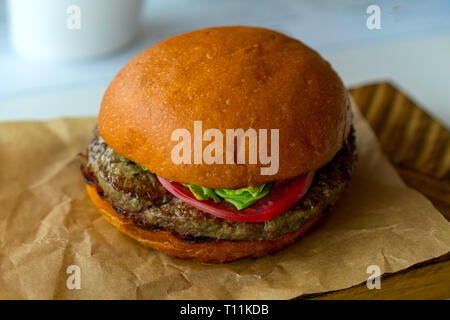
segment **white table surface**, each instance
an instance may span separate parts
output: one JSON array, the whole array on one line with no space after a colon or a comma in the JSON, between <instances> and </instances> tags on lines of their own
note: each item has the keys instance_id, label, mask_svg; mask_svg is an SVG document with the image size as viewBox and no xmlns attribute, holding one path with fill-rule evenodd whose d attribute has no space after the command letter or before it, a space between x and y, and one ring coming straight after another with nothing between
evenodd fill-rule
<instances>
[{"instance_id":1,"label":"white table surface","mask_svg":"<svg viewBox=\"0 0 450 320\"><path fill-rule=\"evenodd\" d=\"M303 41L320 52L334 67L348 86L388 79L404 90L426 110L450 128L450 1L421 1L417 0L401 1L262 1L152 0L145 3L142 13L140 31L134 42L128 47L104 57L70 64L38 63L24 60L15 53L8 40L5 13L0 11L0 121L49 119L54 117L95 115L98 111L100 100L107 85L117 71L132 57L147 47L171 35L198 28L216 25L258 25L278 30ZM366 26L366 7L371 4L378 4L381 8L382 30L368 30Z\"/></svg>"}]
</instances>

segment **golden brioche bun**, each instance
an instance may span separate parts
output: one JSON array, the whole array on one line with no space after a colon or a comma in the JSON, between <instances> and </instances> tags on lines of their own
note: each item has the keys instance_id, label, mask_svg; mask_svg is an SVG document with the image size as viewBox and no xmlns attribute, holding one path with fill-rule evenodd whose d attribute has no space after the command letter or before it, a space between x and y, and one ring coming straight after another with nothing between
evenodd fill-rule
<instances>
[{"instance_id":1,"label":"golden brioche bun","mask_svg":"<svg viewBox=\"0 0 450 320\"><path fill-rule=\"evenodd\" d=\"M163 41L147 49L135 57L118 73L109 86L102 100L98 123L99 133L117 153L146 167L151 171L163 177L183 183L190 183L213 188L237 188L291 178L316 170L329 162L343 145L351 126L351 112L347 93L341 80L326 61L317 53L299 41L274 31L261 28L236 26L209 28L182 34ZM202 120L203 132L210 128L217 128L225 135L225 129L279 129L279 171L274 175L261 175L260 168L269 165L255 164L174 164L171 159L171 151L178 141L171 141L171 134L175 129L184 128L190 130L193 140L193 121ZM210 142L203 142L204 149Z\"/></svg>"},{"instance_id":2,"label":"golden brioche bun","mask_svg":"<svg viewBox=\"0 0 450 320\"><path fill-rule=\"evenodd\" d=\"M179 236L170 231L159 230L151 231L143 229L132 223L126 222L124 216L116 212L108 201L103 199L98 195L96 187L89 184L85 183L89 195L93 203L103 216L111 223L122 232L139 242L146 247L153 248L166 254L180 258L195 259L202 262L217 263L228 262L242 258L251 257L257 257L276 252L292 244L309 230L322 215L307 221L300 229L283 235L271 240L245 241L230 241L222 240L198 242L190 242L181 240Z\"/></svg>"}]
</instances>

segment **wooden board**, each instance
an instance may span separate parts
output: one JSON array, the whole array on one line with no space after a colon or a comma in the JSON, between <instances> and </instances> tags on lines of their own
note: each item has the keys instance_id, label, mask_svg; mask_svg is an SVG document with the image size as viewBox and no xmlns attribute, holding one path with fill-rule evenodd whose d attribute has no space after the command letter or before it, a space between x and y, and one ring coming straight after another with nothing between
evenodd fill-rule
<instances>
[{"instance_id":1,"label":"wooden board","mask_svg":"<svg viewBox=\"0 0 450 320\"><path fill-rule=\"evenodd\" d=\"M379 83L351 89L350 93L375 132L382 148L397 170L407 185L417 190L426 196L445 217L450 221L450 133L445 127L428 115L408 97L389 83ZM382 278L380 290L370 290L363 284L344 290L321 294L301 297L312 299L450 299L450 253L442 257L412 267L405 271L391 275L386 275Z\"/></svg>"}]
</instances>

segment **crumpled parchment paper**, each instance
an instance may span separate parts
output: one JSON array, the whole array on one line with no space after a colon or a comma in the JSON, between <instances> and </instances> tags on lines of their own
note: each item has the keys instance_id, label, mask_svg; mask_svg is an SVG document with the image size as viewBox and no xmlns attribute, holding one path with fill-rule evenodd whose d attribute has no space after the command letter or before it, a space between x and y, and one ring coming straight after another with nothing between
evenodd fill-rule
<instances>
[{"instance_id":1,"label":"crumpled parchment paper","mask_svg":"<svg viewBox=\"0 0 450 320\"><path fill-rule=\"evenodd\" d=\"M450 225L425 197L405 185L380 150L373 132L358 111L354 107L359 160L354 177L344 196L311 232L293 246L277 254L256 259L247 259L227 264L206 264L173 258L144 247L121 233L103 219L90 202L80 178L78 152L84 151L96 122L95 118L59 119L42 122L0 123L0 298L5 299L209 299L286 299L305 294L346 288L367 281L367 266L378 265L382 273L393 273L415 264L447 253L450 249ZM80 283L80 289L74 288L74 283Z\"/></svg>"}]
</instances>

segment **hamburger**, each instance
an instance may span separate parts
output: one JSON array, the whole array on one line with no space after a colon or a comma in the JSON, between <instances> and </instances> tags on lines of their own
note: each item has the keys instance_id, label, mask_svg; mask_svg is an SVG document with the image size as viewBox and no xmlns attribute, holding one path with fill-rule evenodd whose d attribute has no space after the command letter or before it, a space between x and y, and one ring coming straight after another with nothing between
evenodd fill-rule
<instances>
[{"instance_id":1,"label":"hamburger","mask_svg":"<svg viewBox=\"0 0 450 320\"><path fill-rule=\"evenodd\" d=\"M276 252L292 244L309 230L339 198L349 181L355 165L356 152L349 99L343 83L328 63L316 52L297 40L268 29L252 27L231 26L202 29L175 36L150 47L129 61L113 79L103 97L94 135L88 146L81 168L88 194L94 204L105 218L121 231L146 246L176 257L194 259L204 262L226 262L247 257L257 257Z\"/></svg>"}]
</instances>

